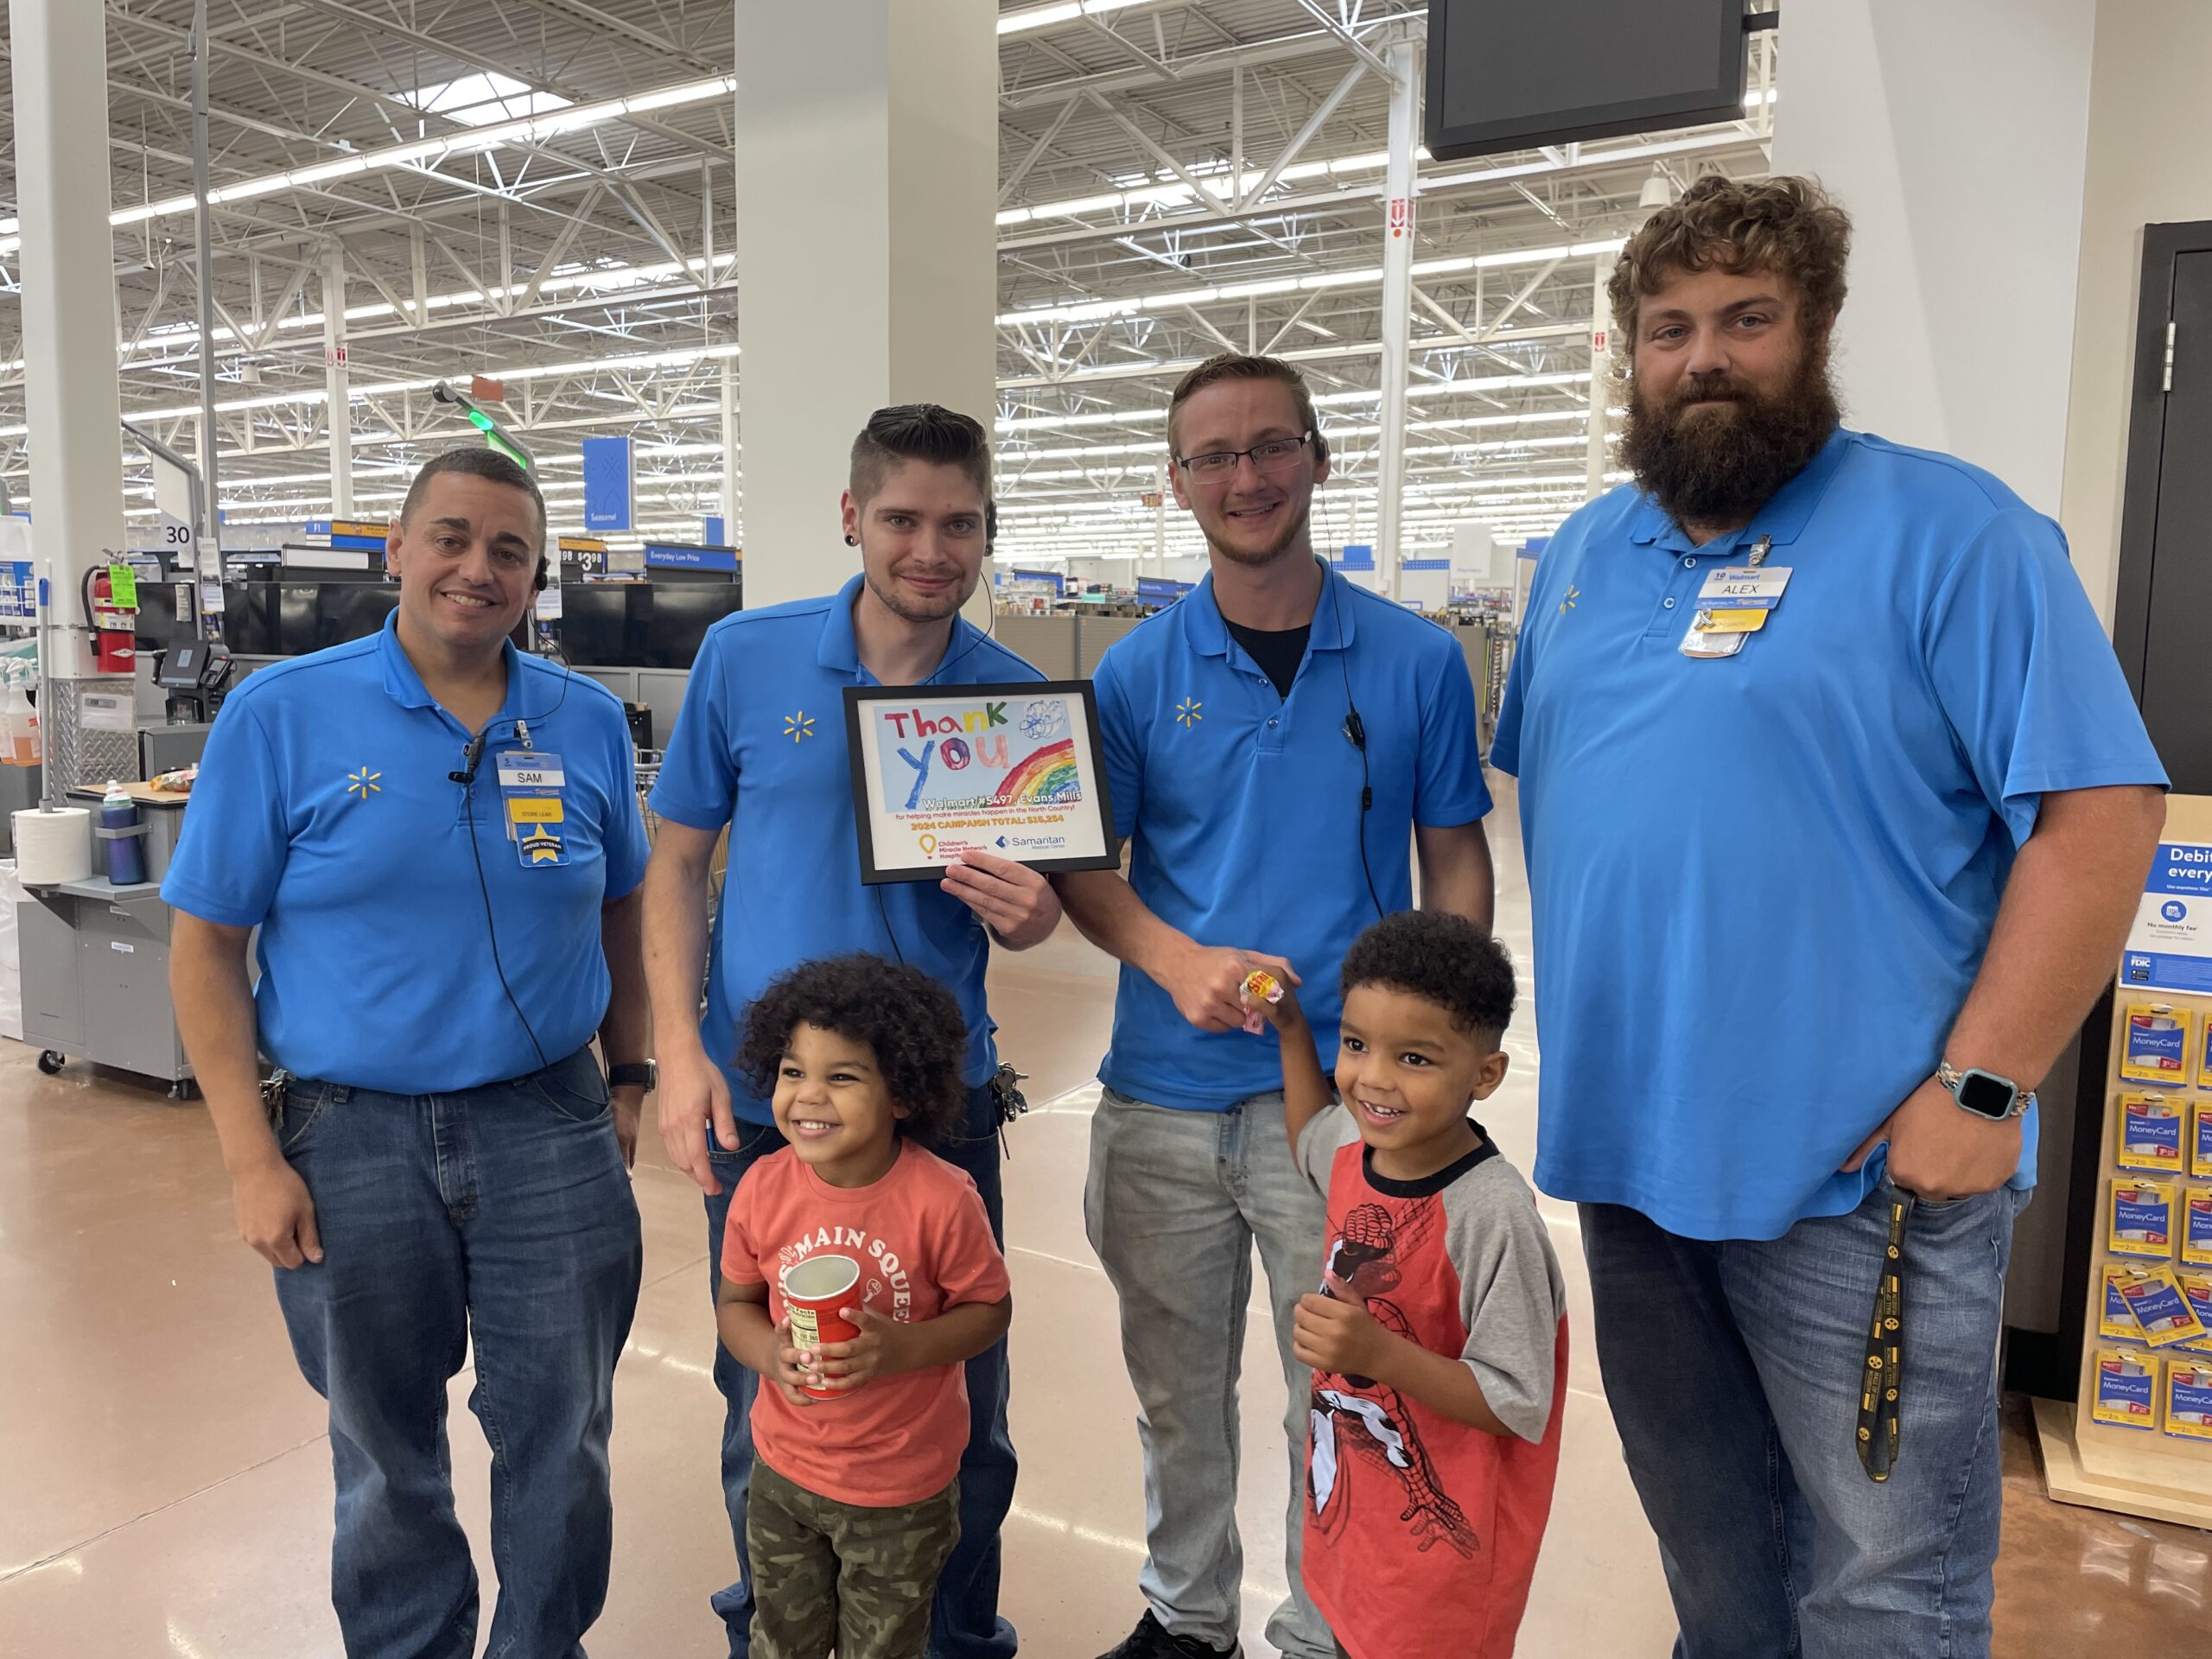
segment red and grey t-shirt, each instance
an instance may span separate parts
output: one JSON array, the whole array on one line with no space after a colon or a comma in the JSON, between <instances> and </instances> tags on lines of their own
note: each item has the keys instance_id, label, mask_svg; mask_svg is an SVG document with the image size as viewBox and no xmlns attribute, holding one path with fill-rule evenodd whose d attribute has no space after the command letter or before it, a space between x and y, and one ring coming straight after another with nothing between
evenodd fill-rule
<instances>
[{"instance_id":1,"label":"red and grey t-shirt","mask_svg":"<svg viewBox=\"0 0 2212 1659\"><path fill-rule=\"evenodd\" d=\"M1351 1659L1508 1659L1526 1602L1554 1485L1567 1354L1564 1290L1556 1259L1527 1183L1479 1129L1477 1150L1421 1182L1401 1182L1375 1174L1351 1116L1337 1104L1309 1123L1296 1148L1300 1167L1329 1201L1323 1294L1360 1301L1387 1330L1470 1366L1492 1412L1514 1433L1501 1438L1451 1421L1373 1379L1315 1372L1311 1395L1303 1571L1307 1590Z\"/></svg>"}]
</instances>

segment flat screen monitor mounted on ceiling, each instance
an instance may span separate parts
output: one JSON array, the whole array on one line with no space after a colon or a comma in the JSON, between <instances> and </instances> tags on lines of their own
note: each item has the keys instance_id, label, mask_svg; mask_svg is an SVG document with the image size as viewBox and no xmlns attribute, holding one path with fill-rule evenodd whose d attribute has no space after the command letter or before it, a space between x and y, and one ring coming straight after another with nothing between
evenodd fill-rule
<instances>
[{"instance_id":1,"label":"flat screen monitor mounted on ceiling","mask_svg":"<svg viewBox=\"0 0 2212 1659\"><path fill-rule=\"evenodd\" d=\"M1551 144L1742 119L1749 28L1770 25L1773 13L1760 14L1748 25L1743 0L1429 0L1426 143L1437 160L1457 160Z\"/></svg>"}]
</instances>

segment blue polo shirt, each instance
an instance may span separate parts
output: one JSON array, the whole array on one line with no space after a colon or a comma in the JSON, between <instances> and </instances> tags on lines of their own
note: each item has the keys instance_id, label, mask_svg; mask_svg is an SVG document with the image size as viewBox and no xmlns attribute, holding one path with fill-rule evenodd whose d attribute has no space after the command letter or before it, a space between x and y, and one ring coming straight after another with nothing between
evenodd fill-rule
<instances>
[{"instance_id":1,"label":"blue polo shirt","mask_svg":"<svg viewBox=\"0 0 2212 1659\"><path fill-rule=\"evenodd\" d=\"M1362 760L1344 734L1348 690L1363 719L1374 801L1364 826L1367 859L1381 904L1390 912L1411 906L1411 828L1459 826L1484 817L1492 804L1482 772L1471 681L1461 648L1447 631L1326 570L1306 652L1287 698L1228 632L1208 575L1192 592L1142 623L1106 652L1094 679L1117 834L1134 840L1129 880L1139 898L1163 921L1202 944L1274 953L1289 961L1303 982L1299 994L1324 1057L1334 1057L1341 1014L1340 965L1351 942L1377 917L1360 865ZM1106 1085L1132 1098L1176 1109L1217 1112L1282 1085L1275 1034L1202 1032L1184 1020L1167 992L1135 967L1121 969L1111 1049L1100 1072Z\"/></svg>"},{"instance_id":2,"label":"blue polo shirt","mask_svg":"<svg viewBox=\"0 0 2212 1659\"><path fill-rule=\"evenodd\" d=\"M2009 872L2048 791L2164 782L2164 775L2057 529L1992 476L1958 461L1842 429L1743 531L1697 549L1651 501L1625 486L1580 510L1551 540L1537 569L1492 750L1492 764L1517 776L1533 905L1541 1076L1537 1185L1557 1198L1630 1206L1676 1234L1710 1239L1777 1237L1800 1218L1851 1211L1879 1178L1882 1158L1848 1176L1838 1166L1933 1071L1982 960ZM1760 536L1773 538L1767 566L1792 571L1780 606L1734 658L1694 661L1679 652L1701 586L1717 565L1741 564ZM2030 1116L2015 1185L2033 1184L2037 1135Z\"/></svg>"},{"instance_id":3,"label":"blue polo shirt","mask_svg":"<svg viewBox=\"0 0 2212 1659\"><path fill-rule=\"evenodd\" d=\"M767 1101L752 1093L733 1067L748 1008L771 980L804 960L861 950L924 969L957 996L969 1028L965 1080L972 1089L988 1080L998 1065L984 989L990 937L980 918L933 881L861 885L843 699L845 687L880 683L860 664L851 615L863 581L857 575L836 594L727 616L707 631L650 803L662 817L704 831L731 828L728 871L713 931L702 1042L728 1078L735 1114L757 1124L772 1121ZM957 616L944 657L923 685L946 686L1040 680L1043 677L1025 661Z\"/></svg>"},{"instance_id":4,"label":"blue polo shirt","mask_svg":"<svg viewBox=\"0 0 2212 1659\"><path fill-rule=\"evenodd\" d=\"M620 702L597 683L505 645L508 690L472 786L451 781L472 734L435 702L397 641L396 611L378 634L257 671L226 699L211 734L162 894L172 906L218 925L259 928L256 1012L260 1050L298 1077L404 1095L451 1092L530 1073L584 1046L603 1019L612 988L601 944L601 908L639 887L648 849L635 791L632 751ZM525 868L507 834L498 784L498 757L520 750L518 717L537 752L561 759L563 862ZM527 1030L499 982L500 967L530 1022Z\"/></svg>"}]
</instances>

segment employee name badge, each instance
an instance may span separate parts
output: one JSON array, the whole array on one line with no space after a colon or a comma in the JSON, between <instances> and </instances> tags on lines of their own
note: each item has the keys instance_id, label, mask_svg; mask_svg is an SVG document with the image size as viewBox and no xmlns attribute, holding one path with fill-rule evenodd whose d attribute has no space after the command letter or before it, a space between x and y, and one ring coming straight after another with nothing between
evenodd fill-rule
<instances>
[{"instance_id":1,"label":"employee name badge","mask_svg":"<svg viewBox=\"0 0 2212 1659\"><path fill-rule=\"evenodd\" d=\"M1697 596L1692 622L1679 646L1683 655L1695 658L1731 658L1742 650L1745 638L1764 627L1770 613L1778 606L1792 575L1789 567L1769 568L1764 563L1771 539L1762 537L1746 565L1717 568L1707 576Z\"/></svg>"},{"instance_id":2,"label":"employee name badge","mask_svg":"<svg viewBox=\"0 0 2212 1659\"><path fill-rule=\"evenodd\" d=\"M501 753L499 759L499 782L508 837L515 845L523 868L560 867L569 862L565 849L564 773L560 756L527 749Z\"/></svg>"}]
</instances>

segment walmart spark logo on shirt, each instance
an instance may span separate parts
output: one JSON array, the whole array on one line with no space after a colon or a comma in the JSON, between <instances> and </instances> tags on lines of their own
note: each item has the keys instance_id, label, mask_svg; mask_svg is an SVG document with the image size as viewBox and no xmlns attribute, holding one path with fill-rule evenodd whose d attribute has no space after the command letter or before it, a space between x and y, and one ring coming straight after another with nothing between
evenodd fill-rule
<instances>
[{"instance_id":1,"label":"walmart spark logo on shirt","mask_svg":"<svg viewBox=\"0 0 2212 1659\"><path fill-rule=\"evenodd\" d=\"M365 766L359 771L348 773L348 781L346 792L364 801L371 795L380 791L381 772L371 770Z\"/></svg>"},{"instance_id":2,"label":"walmart spark logo on shirt","mask_svg":"<svg viewBox=\"0 0 2212 1659\"><path fill-rule=\"evenodd\" d=\"M1199 701L1186 697L1177 707L1174 717L1178 723L1188 728L1200 722L1203 717L1201 712L1203 705Z\"/></svg>"},{"instance_id":3,"label":"walmart spark logo on shirt","mask_svg":"<svg viewBox=\"0 0 2212 1659\"><path fill-rule=\"evenodd\" d=\"M796 744L814 734L815 720L802 711L794 713L785 717L784 734L791 738Z\"/></svg>"},{"instance_id":4,"label":"walmart spark logo on shirt","mask_svg":"<svg viewBox=\"0 0 2212 1659\"><path fill-rule=\"evenodd\" d=\"M1563 614L1577 607L1577 603L1580 596L1580 590L1570 583L1558 608L1559 613Z\"/></svg>"}]
</instances>

